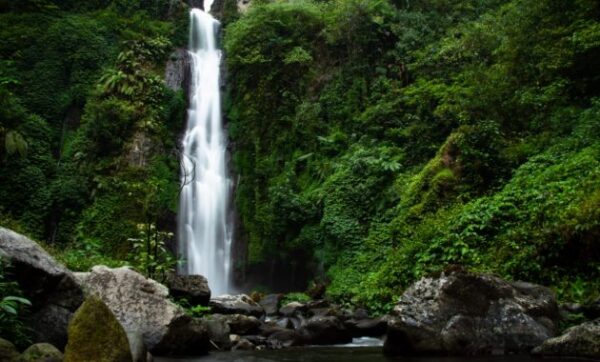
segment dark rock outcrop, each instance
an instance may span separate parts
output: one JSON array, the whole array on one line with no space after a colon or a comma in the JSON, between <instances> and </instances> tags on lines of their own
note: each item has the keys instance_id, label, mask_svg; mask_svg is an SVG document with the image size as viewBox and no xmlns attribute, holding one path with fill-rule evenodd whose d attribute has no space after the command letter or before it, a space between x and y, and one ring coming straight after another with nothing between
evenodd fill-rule
<instances>
[{"instance_id":1,"label":"dark rock outcrop","mask_svg":"<svg viewBox=\"0 0 600 362\"><path fill-rule=\"evenodd\" d=\"M242 294L240 295L225 295L213 298L210 300L209 305L214 313L221 314L235 314L250 315L258 318L262 317L265 313L264 309L247 295Z\"/></svg>"},{"instance_id":2,"label":"dark rock outcrop","mask_svg":"<svg viewBox=\"0 0 600 362\"><path fill-rule=\"evenodd\" d=\"M269 347L274 349L291 347L294 346L300 346L304 345L304 339L297 331L288 329L278 329L269 335L267 341Z\"/></svg>"},{"instance_id":3,"label":"dark rock outcrop","mask_svg":"<svg viewBox=\"0 0 600 362\"><path fill-rule=\"evenodd\" d=\"M68 322L74 311L80 306L84 299L83 292L72 273L57 262L35 242L24 236L7 229L0 227L0 257L9 263L12 269L11 277L18 283L24 294L32 303L31 316L27 322L33 333L33 342L46 342L63 349L67 342L67 332Z\"/></svg>"},{"instance_id":4,"label":"dark rock outcrop","mask_svg":"<svg viewBox=\"0 0 600 362\"><path fill-rule=\"evenodd\" d=\"M599 298L594 301L583 306L582 305L582 310L586 317L590 319L595 319L600 318L600 298Z\"/></svg>"},{"instance_id":5,"label":"dark rock outcrop","mask_svg":"<svg viewBox=\"0 0 600 362\"><path fill-rule=\"evenodd\" d=\"M168 331L158 344L152 348L152 353L163 356L166 355L182 356L191 355L202 355L207 353L209 349L209 335L207 327L201 320L194 319L188 316L182 316L172 321L169 325Z\"/></svg>"},{"instance_id":6,"label":"dark rock outcrop","mask_svg":"<svg viewBox=\"0 0 600 362\"><path fill-rule=\"evenodd\" d=\"M533 350L533 355L562 357L585 358L600 359L600 319L582 324L567 329L563 335L546 340L543 344Z\"/></svg>"},{"instance_id":7,"label":"dark rock outcrop","mask_svg":"<svg viewBox=\"0 0 600 362\"><path fill-rule=\"evenodd\" d=\"M313 317L308 320L305 325L299 328L298 332L301 336L304 344L315 345L327 345L348 343L352 341L352 337L349 331L337 317Z\"/></svg>"},{"instance_id":8,"label":"dark rock outcrop","mask_svg":"<svg viewBox=\"0 0 600 362\"><path fill-rule=\"evenodd\" d=\"M199 305L207 306L210 300L211 293L206 277L199 275L182 275L170 274L167 279L167 286L171 295L180 298L185 298L192 306Z\"/></svg>"},{"instance_id":9,"label":"dark rock outcrop","mask_svg":"<svg viewBox=\"0 0 600 362\"><path fill-rule=\"evenodd\" d=\"M387 322L380 318L376 318L372 319L369 318L365 319L359 319L361 320L352 319L345 321L344 324L350 333L354 337L361 337L365 336L372 337L381 337L386 333L387 329Z\"/></svg>"},{"instance_id":10,"label":"dark rock outcrop","mask_svg":"<svg viewBox=\"0 0 600 362\"><path fill-rule=\"evenodd\" d=\"M184 49L179 48L175 50L170 56L165 68L165 85L170 89L176 91L182 90L187 91L189 85L190 73L190 54Z\"/></svg>"},{"instance_id":11,"label":"dark rock outcrop","mask_svg":"<svg viewBox=\"0 0 600 362\"><path fill-rule=\"evenodd\" d=\"M403 294L394 310L394 316L388 324L388 333L384 349L387 354L416 355L440 354L473 355L517 353L526 353L555 334L558 311L555 297L549 289L537 285L519 282L510 283L492 275L478 275L459 270L443 274L435 278L424 278L414 284Z\"/></svg>"},{"instance_id":12,"label":"dark rock outcrop","mask_svg":"<svg viewBox=\"0 0 600 362\"><path fill-rule=\"evenodd\" d=\"M225 321L228 325L230 329L230 333L240 335L244 335L255 334L259 332L259 328L261 323L256 317L252 316L248 316L239 314L223 315L213 314L211 319L221 319Z\"/></svg>"},{"instance_id":13,"label":"dark rock outcrop","mask_svg":"<svg viewBox=\"0 0 600 362\"><path fill-rule=\"evenodd\" d=\"M266 314L270 316L272 315L276 315L278 311L279 307L279 304L283 296L280 294L270 294L263 296L259 302L259 303L264 309Z\"/></svg>"},{"instance_id":14,"label":"dark rock outcrop","mask_svg":"<svg viewBox=\"0 0 600 362\"><path fill-rule=\"evenodd\" d=\"M302 303L298 302L291 302L279 308L279 313L284 316L287 317L295 316L297 315L301 315L307 311L308 309L306 305Z\"/></svg>"},{"instance_id":15,"label":"dark rock outcrop","mask_svg":"<svg viewBox=\"0 0 600 362\"><path fill-rule=\"evenodd\" d=\"M225 319L219 318L213 318L213 314L204 319L204 323L207 329L208 335L211 342L211 346L219 350L227 350L231 348L230 333L231 333L229 325Z\"/></svg>"}]
</instances>

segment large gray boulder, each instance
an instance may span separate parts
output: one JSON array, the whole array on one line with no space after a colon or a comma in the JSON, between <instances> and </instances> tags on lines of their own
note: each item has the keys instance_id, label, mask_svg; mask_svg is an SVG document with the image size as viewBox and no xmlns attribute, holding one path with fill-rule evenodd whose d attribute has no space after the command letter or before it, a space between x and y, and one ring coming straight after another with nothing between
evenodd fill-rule
<instances>
[{"instance_id":1,"label":"large gray boulder","mask_svg":"<svg viewBox=\"0 0 600 362\"><path fill-rule=\"evenodd\" d=\"M211 308L212 312L222 314L235 314L250 315L259 318L263 316L265 312L262 306L255 302L248 296L244 294L239 295L224 295L212 298L209 304Z\"/></svg>"},{"instance_id":2,"label":"large gray boulder","mask_svg":"<svg viewBox=\"0 0 600 362\"><path fill-rule=\"evenodd\" d=\"M35 242L24 236L7 229L0 227L0 258L9 263L12 269L11 277L18 283L24 294L32 303L31 316L27 322L33 333L33 342L47 342L61 349L65 347L67 340L67 329L69 320L74 312L82 304L84 296L83 292L72 273L60 264Z\"/></svg>"},{"instance_id":3,"label":"large gray boulder","mask_svg":"<svg viewBox=\"0 0 600 362\"><path fill-rule=\"evenodd\" d=\"M564 334L558 337L546 340L542 345L533 350L533 355L564 357L585 358L600 359L600 318L594 321L588 322L572 327L566 330Z\"/></svg>"},{"instance_id":4,"label":"large gray boulder","mask_svg":"<svg viewBox=\"0 0 600 362\"><path fill-rule=\"evenodd\" d=\"M555 336L558 308L554 294L545 287L522 282L510 283L492 275L476 275L461 270L457 270L435 277L423 278L405 291L393 312L394 316L388 323L388 333L384 349L387 354L412 355L445 354L464 355L504 354L511 353L527 353L547 339Z\"/></svg>"},{"instance_id":5,"label":"large gray boulder","mask_svg":"<svg viewBox=\"0 0 600 362\"><path fill-rule=\"evenodd\" d=\"M127 267L112 269L105 266L96 266L88 273L78 273L77 276L87 294L98 296L110 309L119 321L128 332L138 332L142 335L144 342L151 353L169 355L201 354L207 351L208 336L206 329L184 313L183 309L168 299L168 290L166 286L146 277Z\"/></svg>"}]
</instances>

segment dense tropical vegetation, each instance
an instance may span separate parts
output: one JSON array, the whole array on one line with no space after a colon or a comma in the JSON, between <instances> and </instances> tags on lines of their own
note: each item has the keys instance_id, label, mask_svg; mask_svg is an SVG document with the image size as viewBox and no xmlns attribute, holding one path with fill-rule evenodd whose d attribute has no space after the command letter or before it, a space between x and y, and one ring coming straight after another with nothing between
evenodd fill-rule
<instances>
[{"instance_id":1,"label":"dense tropical vegetation","mask_svg":"<svg viewBox=\"0 0 600 362\"><path fill-rule=\"evenodd\" d=\"M235 168L241 176L236 200L249 244L249 267L292 259L293 267L326 271L320 276L330 283L327 294L337 299L363 304L382 311L414 279L453 264L554 286L562 298L580 300L597 295L600 268L599 225L600 128L599 73L594 64L600 52L599 4L594 1L507 1L485 0L461 1L383 1L342 0L321 2L287 1L263 3L224 30L229 73L229 114L235 150Z\"/></svg>"},{"instance_id":2,"label":"dense tropical vegetation","mask_svg":"<svg viewBox=\"0 0 600 362\"><path fill-rule=\"evenodd\" d=\"M600 296L600 76L596 63L600 53L600 4L594 0L322 0L254 1L246 14L237 13L234 0L225 1L223 40L227 73L225 105L232 148L232 167L237 177L236 204L241 224L238 239L248 251L236 261L237 274L272 273L286 266L285 288L298 290L325 285L328 297L383 313L408 284L420 277L455 265L552 286L563 301L583 301ZM97 0L93 1L25 0L0 2L0 224L37 239L70 268L83 271L96 264L129 264L159 279L178 259L171 252L179 188L179 135L185 122L185 93L168 89L163 82L164 66L172 51L187 44L187 10L178 0ZM0 333L26 304L13 284L0 280ZM283 288L266 277L254 289ZM290 300L307 298L295 293Z\"/></svg>"}]
</instances>

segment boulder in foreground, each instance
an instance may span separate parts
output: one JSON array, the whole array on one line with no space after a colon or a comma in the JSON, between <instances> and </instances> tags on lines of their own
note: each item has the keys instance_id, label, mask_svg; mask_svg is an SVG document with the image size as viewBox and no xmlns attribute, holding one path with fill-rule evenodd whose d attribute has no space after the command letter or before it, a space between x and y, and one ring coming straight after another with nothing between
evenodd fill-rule
<instances>
[{"instance_id":1,"label":"boulder in foreground","mask_svg":"<svg viewBox=\"0 0 600 362\"><path fill-rule=\"evenodd\" d=\"M127 336L124 329L109 308L99 299L95 297L89 297L82 305L74 315L69 325L68 336L68 343L65 351L64 362L79 362L86 361L109 362L132 362L132 357Z\"/></svg>"},{"instance_id":2,"label":"boulder in foreground","mask_svg":"<svg viewBox=\"0 0 600 362\"><path fill-rule=\"evenodd\" d=\"M61 349L67 344L67 330L68 322L74 311L83 303L84 295L74 276L70 271L60 264L35 242L24 236L7 229L0 227L0 257L9 263L12 269L11 275L19 285L25 296L32 302L31 317L26 321L33 333L33 342L47 342Z\"/></svg>"},{"instance_id":3,"label":"boulder in foreground","mask_svg":"<svg viewBox=\"0 0 600 362\"><path fill-rule=\"evenodd\" d=\"M148 350L153 354L176 355L184 355L201 354L199 350L207 345L203 342L208 339L206 329L198 326L193 319L186 315L183 309L168 299L169 293L167 287L126 267L112 269L105 266L95 266L90 273L77 273L78 278L88 294L97 296L109 307L126 331L140 333ZM176 340L178 345L169 343Z\"/></svg>"},{"instance_id":4,"label":"boulder in foreground","mask_svg":"<svg viewBox=\"0 0 600 362\"><path fill-rule=\"evenodd\" d=\"M547 339L555 335L558 308L554 294L547 288L532 284L520 282L510 283L492 275L479 275L460 270L455 270L436 277L423 278L405 291L394 310L394 316L388 324L388 332L384 350L389 355L476 355L522 353L527 353Z\"/></svg>"}]
</instances>

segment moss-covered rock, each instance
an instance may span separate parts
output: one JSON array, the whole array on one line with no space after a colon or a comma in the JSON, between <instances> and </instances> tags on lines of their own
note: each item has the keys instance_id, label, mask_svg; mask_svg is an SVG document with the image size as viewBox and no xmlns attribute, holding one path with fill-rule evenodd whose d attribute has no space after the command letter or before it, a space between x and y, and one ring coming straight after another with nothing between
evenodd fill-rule
<instances>
[{"instance_id":1,"label":"moss-covered rock","mask_svg":"<svg viewBox=\"0 0 600 362\"><path fill-rule=\"evenodd\" d=\"M110 310L101 300L96 297L89 297L77 311L69 325L68 334L68 343L66 348L64 362L70 362L93 361L102 362L131 362L132 360L129 344L126 333L114 315Z\"/></svg>"},{"instance_id":2,"label":"moss-covered rock","mask_svg":"<svg viewBox=\"0 0 600 362\"><path fill-rule=\"evenodd\" d=\"M0 361L12 362L16 362L19 358L19 354L15 346L10 342L4 339L0 338Z\"/></svg>"},{"instance_id":3,"label":"moss-covered rock","mask_svg":"<svg viewBox=\"0 0 600 362\"><path fill-rule=\"evenodd\" d=\"M21 357L21 362L63 362L63 353L54 346L48 343L38 343L31 346L24 351Z\"/></svg>"}]
</instances>

